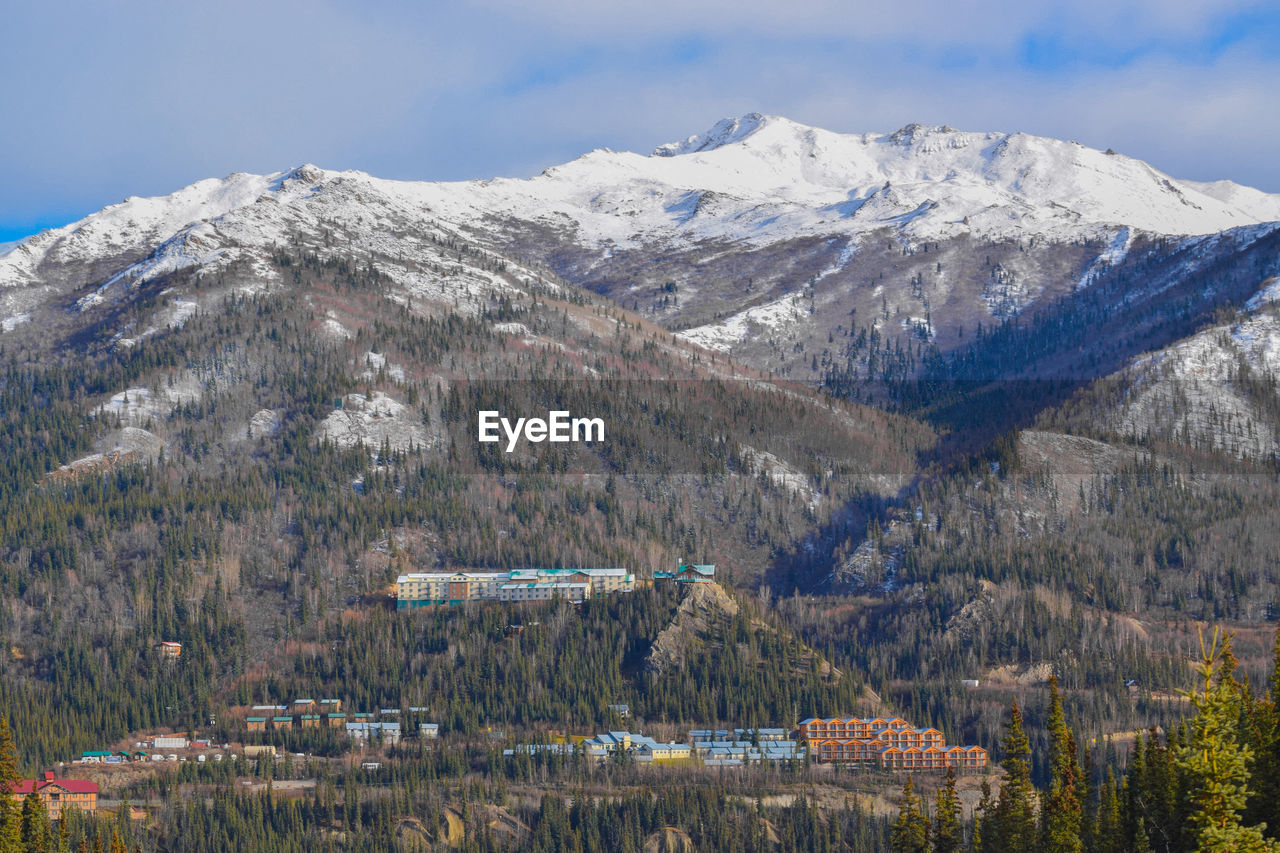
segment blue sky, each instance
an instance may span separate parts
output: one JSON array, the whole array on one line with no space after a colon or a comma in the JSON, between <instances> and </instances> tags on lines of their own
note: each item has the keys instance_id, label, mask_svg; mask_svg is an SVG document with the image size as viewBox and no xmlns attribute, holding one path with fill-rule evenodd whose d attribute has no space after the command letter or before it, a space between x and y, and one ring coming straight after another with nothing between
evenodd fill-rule
<instances>
[{"instance_id":1,"label":"blue sky","mask_svg":"<svg viewBox=\"0 0 1280 853\"><path fill-rule=\"evenodd\" d=\"M309 162L396 178L446 180L532 174L598 146L641 151L706 129L721 117L759 110L839 131L889 131L912 121L976 130L1021 130L1123 151L1178 177L1205 180L1227 178L1280 193L1280 3L1195 0L1034 2L917 0L873 4L834 0L609 3L602 0L432 2L428 0L228 0L217 4L125 3L10 4L0 31L0 66L6 86L0 137L0 242L70 221L129 195L163 194L198 179L238 171L270 172Z\"/></svg>"}]
</instances>

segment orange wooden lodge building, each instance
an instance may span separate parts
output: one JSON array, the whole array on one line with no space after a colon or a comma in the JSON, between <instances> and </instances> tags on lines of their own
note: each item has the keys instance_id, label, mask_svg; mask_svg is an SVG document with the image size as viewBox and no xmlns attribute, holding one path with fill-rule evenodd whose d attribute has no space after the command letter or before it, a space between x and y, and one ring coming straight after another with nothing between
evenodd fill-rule
<instances>
[{"instance_id":1,"label":"orange wooden lodge building","mask_svg":"<svg viewBox=\"0 0 1280 853\"><path fill-rule=\"evenodd\" d=\"M74 779L57 779L52 772L47 771L40 780L22 780L12 783L10 790L16 797L23 797L35 791L44 804L50 820L58 820L64 810L75 809L89 813L97 812L97 801L100 789L98 784L90 781Z\"/></svg>"},{"instance_id":2,"label":"orange wooden lodge building","mask_svg":"<svg viewBox=\"0 0 1280 853\"><path fill-rule=\"evenodd\" d=\"M986 750L979 746L948 746L941 731L934 728L917 729L901 718L838 718L809 718L799 724L800 736L816 761L827 763L853 763L870 765L889 770L925 770L952 767L959 769L979 769L987 766Z\"/></svg>"}]
</instances>

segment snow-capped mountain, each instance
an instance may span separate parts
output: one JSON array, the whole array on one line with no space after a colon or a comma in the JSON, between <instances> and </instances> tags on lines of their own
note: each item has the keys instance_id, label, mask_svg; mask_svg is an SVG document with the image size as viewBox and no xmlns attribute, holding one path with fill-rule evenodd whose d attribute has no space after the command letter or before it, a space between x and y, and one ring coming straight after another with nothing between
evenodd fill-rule
<instances>
[{"instance_id":1,"label":"snow-capped mountain","mask_svg":"<svg viewBox=\"0 0 1280 853\"><path fill-rule=\"evenodd\" d=\"M986 237L1075 236L1086 226L1127 226L1158 234L1204 234L1252 223L1280 220L1280 198L1225 181L1210 185L1178 181L1137 160L1071 143L1019 133L971 133L914 124L888 134L841 134L798 124L783 118L753 114L721 122L708 132L657 148L650 157L600 149L527 181L499 180L447 190L452 206L551 222L565 216L577 223L582 239L623 246L680 235L691 241L710 238L765 242L812 234L861 234L895 224L914 240L937 240L966 233Z\"/></svg>"},{"instance_id":2,"label":"snow-capped mountain","mask_svg":"<svg viewBox=\"0 0 1280 853\"><path fill-rule=\"evenodd\" d=\"M275 273L266 262L276 247L292 246L372 264L398 283L397 299L480 305L492 293L542 279L545 271L590 288L703 344L795 378L817 381L835 365L857 359L850 348L861 333L954 349L977 327L994 325L1090 286L1134 252L1227 231L1260 237L1280 221L1280 198L1226 181L1206 184L1175 180L1139 160L1066 142L1015 133L973 133L913 124L892 133L841 134L752 113L644 155L599 149L529 179L436 183L400 182L306 166L266 176L240 174L200 182L162 198L131 198L63 228L34 235L0 257L0 292L8 329L44 306L84 312L179 270L195 268L209 280L230 276L240 288L273 286ZM485 257L464 259L451 245L475 246Z\"/></svg>"}]
</instances>

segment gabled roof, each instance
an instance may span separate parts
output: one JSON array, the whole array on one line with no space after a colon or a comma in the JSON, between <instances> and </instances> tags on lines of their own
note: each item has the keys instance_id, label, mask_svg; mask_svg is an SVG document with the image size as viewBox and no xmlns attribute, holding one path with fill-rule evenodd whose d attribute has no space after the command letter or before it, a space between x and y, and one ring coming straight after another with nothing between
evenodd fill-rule
<instances>
[{"instance_id":1,"label":"gabled roof","mask_svg":"<svg viewBox=\"0 0 1280 853\"><path fill-rule=\"evenodd\" d=\"M34 790L41 791L51 786L56 787L68 793L97 794L100 790L98 783L85 780L71 779L37 780L23 779L11 784L11 791L17 795L25 795L30 793Z\"/></svg>"}]
</instances>

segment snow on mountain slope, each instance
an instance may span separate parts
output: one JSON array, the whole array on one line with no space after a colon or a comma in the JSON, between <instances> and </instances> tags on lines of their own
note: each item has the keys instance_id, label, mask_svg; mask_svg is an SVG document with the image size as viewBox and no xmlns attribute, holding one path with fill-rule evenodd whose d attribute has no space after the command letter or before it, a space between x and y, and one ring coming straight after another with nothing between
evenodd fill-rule
<instances>
[{"instance_id":1,"label":"snow on mountain slope","mask_svg":"<svg viewBox=\"0 0 1280 853\"><path fill-rule=\"evenodd\" d=\"M70 225L33 236L0 258L0 315L14 322L53 302L87 311L178 270L195 268L203 275L236 270L238 290L277 284L268 256L281 245L374 265L398 285L393 299L434 301L471 311L497 293L543 278L517 255L529 257L633 307L644 297L651 313L693 339L741 355L760 329L808 329L768 354L775 364L815 363L811 347L849 335L875 313L910 337L922 329L947 345L962 338L964 325L1002 320L1062 291L1087 286L1097 275L1120 262L1139 234L1204 235L1280 219L1280 198L1227 182L1200 184L1173 180L1139 160L1027 134L971 133L913 124L889 134L841 134L752 113L646 155L598 150L532 178L444 183L399 182L305 166L286 172L201 181L166 197L126 200ZM916 263L906 283L900 258L931 242L937 255ZM682 288L674 301L659 290L673 277ZM491 254L463 259L459 243Z\"/></svg>"},{"instance_id":2,"label":"snow on mountain slope","mask_svg":"<svg viewBox=\"0 0 1280 853\"><path fill-rule=\"evenodd\" d=\"M205 179L166 196L149 198L131 197L71 224L31 236L0 258L0 285L9 286L35 282L42 264L49 262L65 263L150 250L192 222L212 220L251 203L277 184L286 173L265 176L237 173L222 179Z\"/></svg>"},{"instance_id":3,"label":"snow on mountain slope","mask_svg":"<svg viewBox=\"0 0 1280 853\"><path fill-rule=\"evenodd\" d=\"M742 341L758 330L782 329L803 319L806 312L801 295L792 293L772 302L747 309L722 321L686 330L680 333L680 337L708 349L728 351L736 344Z\"/></svg>"},{"instance_id":4,"label":"snow on mountain slope","mask_svg":"<svg viewBox=\"0 0 1280 853\"><path fill-rule=\"evenodd\" d=\"M70 225L32 237L0 261L0 299L9 314L16 318L57 294L94 286L76 297L74 305L81 311L113 302L131 290L179 270L195 268L202 277L241 265L240 291L272 285L279 276L266 261L277 247L305 248L327 258L364 259L399 284L398 298L440 300L464 309L476 307L493 290L511 290L510 280L494 270L510 266L530 280L538 276L504 259L480 258L478 263L460 263L447 245L458 236L455 228L437 221L413 192L395 192L398 185L357 173L331 172L308 165L266 176L240 175L200 182L166 197L128 200Z\"/></svg>"},{"instance_id":5,"label":"snow on mountain slope","mask_svg":"<svg viewBox=\"0 0 1280 853\"><path fill-rule=\"evenodd\" d=\"M1159 234L1206 234L1245 224L1280 220L1280 198L1226 182L1205 185L1178 182L1138 160L1065 142L1017 133L965 133L945 127L908 126L890 134L839 134L755 113L740 119L723 121L706 133L658 148L652 156L597 150L531 179L431 186L427 192L438 206L466 220L485 213L576 224L580 239L599 245L633 245L661 239L730 239L763 243L804 234L856 234L896 225L915 239L937 239L967 232L996 237L1039 235L1068 239L1099 226L1128 226Z\"/></svg>"},{"instance_id":6,"label":"snow on mountain slope","mask_svg":"<svg viewBox=\"0 0 1280 853\"><path fill-rule=\"evenodd\" d=\"M169 242L141 273L157 274L181 265L218 262L218 231L227 230L240 242L263 243L248 232L264 229L278 238L283 218L302 225L308 217L281 215L282 209L316 207L316 219L425 213L478 227L502 216L571 227L581 242L618 246L675 240L690 242L711 238L760 243L807 234L857 234L894 225L916 240L966 234L1072 237L1095 226L1127 226L1159 234L1206 234L1245 224L1280 220L1280 198L1226 181L1203 184L1172 179L1140 161L1070 143L1018 133L972 133L914 124L889 134L840 134L754 113L678 143L661 146L650 156L599 149L533 178L451 183L420 183L380 180L359 172L331 173L309 166L265 176L242 174L201 181L163 198L132 198L64 227L32 236L0 259L0 286L35 283L43 266L145 253ZM347 207L320 190L347 187Z\"/></svg>"},{"instance_id":7,"label":"snow on mountain slope","mask_svg":"<svg viewBox=\"0 0 1280 853\"><path fill-rule=\"evenodd\" d=\"M1220 450L1244 457L1266 457L1280 452L1280 425L1274 414L1280 406L1276 390L1280 373L1280 277L1264 280L1256 296L1246 304L1247 313L1237 321L1208 328L1167 348L1135 360L1122 374L1129 388L1105 420L1106 426L1122 435L1138 438L1154 437Z\"/></svg>"}]
</instances>

